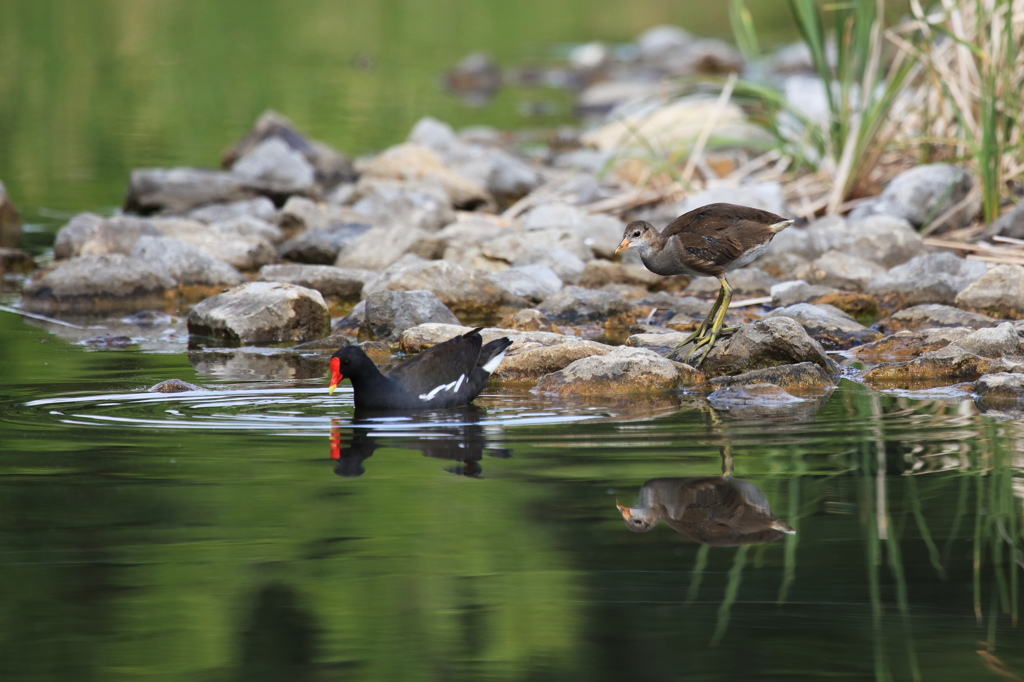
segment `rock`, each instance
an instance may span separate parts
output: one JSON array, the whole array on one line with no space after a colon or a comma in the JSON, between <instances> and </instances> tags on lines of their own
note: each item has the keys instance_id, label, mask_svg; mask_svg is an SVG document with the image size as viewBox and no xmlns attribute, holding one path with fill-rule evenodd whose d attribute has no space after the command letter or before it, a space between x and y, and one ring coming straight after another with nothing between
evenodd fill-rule
<instances>
[{"instance_id":1,"label":"rock","mask_svg":"<svg viewBox=\"0 0 1024 682\"><path fill-rule=\"evenodd\" d=\"M354 301L360 299L364 284L378 274L368 270L339 268L325 265L265 265L258 272L257 281L288 283L319 291L325 299L336 301Z\"/></svg>"},{"instance_id":2,"label":"rock","mask_svg":"<svg viewBox=\"0 0 1024 682\"><path fill-rule=\"evenodd\" d=\"M458 318L433 292L424 290L414 291L380 291L372 293L366 297L366 305L362 329L366 332L366 337L393 341L398 339L406 329L425 323L459 324Z\"/></svg>"},{"instance_id":3,"label":"rock","mask_svg":"<svg viewBox=\"0 0 1024 682\"><path fill-rule=\"evenodd\" d=\"M171 238L145 235L138 239L130 255L134 259L147 263L155 270L166 274L177 282L180 295L188 299L200 298L243 283L245 279L237 270L226 263L211 257L197 248Z\"/></svg>"},{"instance_id":4,"label":"rock","mask_svg":"<svg viewBox=\"0 0 1024 682\"><path fill-rule=\"evenodd\" d=\"M540 247L519 252L516 258L512 262L512 267L524 267L532 265L544 265L552 269L563 282L571 284L579 279L585 268L585 263L573 253L561 248L544 249Z\"/></svg>"},{"instance_id":5,"label":"rock","mask_svg":"<svg viewBox=\"0 0 1024 682\"><path fill-rule=\"evenodd\" d=\"M127 212L148 214L160 211L180 213L212 203L228 203L257 197L261 192L247 180L233 173L189 168L168 169L137 169L132 171L124 207Z\"/></svg>"},{"instance_id":6,"label":"rock","mask_svg":"<svg viewBox=\"0 0 1024 682\"><path fill-rule=\"evenodd\" d=\"M34 260L30 254L19 249L12 248L0 247L0 278L6 275L16 275L20 274L25 275L32 273L35 269L35 264Z\"/></svg>"},{"instance_id":7,"label":"rock","mask_svg":"<svg viewBox=\"0 0 1024 682\"><path fill-rule=\"evenodd\" d=\"M277 245L284 241L284 235L279 227L259 218L246 216L213 223L209 225L209 231L216 235L222 235L227 238L233 238L237 237L262 239L273 245Z\"/></svg>"},{"instance_id":8,"label":"rock","mask_svg":"<svg viewBox=\"0 0 1024 682\"><path fill-rule=\"evenodd\" d=\"M1000 373L987 374L979 378L975 386L975 390L979 396L989 399L993 398L1021 402L1024 397L1024 374L1000 372Z\"/></svg>"},{"instance_id":9,"label":"rock","mask_svg":"<svg viewBox=\"0 0 1024 682\"><path fill-rule=\"evenodd\" d=\"M446 90L460 95L471 105L479 106L484 104L500 89L502 82L501 70L485 52L475 52L468 55L452 69L445 73L442 81Z\"/></svg>"},{"instance_id":10,"label":"rock","mask_svg":"<svg viewBox=\"0 0 1024 682\"><path fill-rule=\"evenodd\" d=\"M1014 319L1024 319L1024 265L1001 264L993 267L959 293L955 299L955 305L960 308L995 317Z\"/></svg>"},{"instance_id":11,"label":"rock","mask_svg":"<svg viewBox=\"0 0 1024 682\"><path fill-rule=\"evenodd\" d=\"M543 331L547 332L560 333L560 329L555 325L542 313L535 309L527 308L518 311L505 317L498 323L498 327L501 328L525 331Z\"/></svg>"},{"instance_id":12,"label":"rock","mask_svg":"<svg viewBox=\"0 0 1024 682\"><path fill-rule=\"evenodd\" d=\"M920 331L901 331L856 348L850 350L851 355L858 358L874 359L878 358L907 359L919 356L925 353L941 349L951 344L957 344L974 331L970 328L961 327L957 328L939 328Z\"/></svg>"},{"instance_id":13,"label":"rock","mask_svg":"<svg viewBox=\"0 0 1024 682\"><path fill-rule=\"evenodd\" d=\"M220 233L214 232L207 226L196 221L176 219L154 219L150 221L163 236L169 237L193 246L213 258L224 262L241 271L254 271L267 264L277 262L276 250L272 244L262 237Z\"/></svg>"},{"instance_id":14,"label":"rock","mask_svg":"<svg viewBox=\"0 0 1024 682\"><path fill-rule=\"evenodd\" d=\"M453 222L456 216L453 210L451 200L443 187L435 182L402 182L394 180L364 177L357 184L353 194L351 210L375 225L417 228L431 232L436 231Z\"/></svg>"},{"instance_id":15,"label":"rock","mask_svg":"<svg viewBox=\"0 0 1024 682\"><path fill-rule=\"evenodd\" d=\"M995 327L979 329L965 337L955 342L956 345L970 353L984 357L993 358L999 358L1009 355L1017 355L1020 351L1020 338L1012 323L1005 322Z\"/></svg>"},{"instance_id":16,"label":"rock","mask_svg":"<svg viewBox=\"0 0 1024 682\"><path fill-rule=\"evenodd\" d=\"M336 333L331 333L329 336L311 341L299 344L293 347L294 351L308 352L333 353L340 348L352 345L352 341L347 334Z\"/></svg>"},{"instance_id":17,"label":"rock","mask_svg":"<svg viewBox=\"0 0 1024 682\"><path fill-rule=\"evenodd\" d=\"M799 322L811 336L820 343L825 350L843 350L874 341L882 337L881 333L867 328L855 321L850 315L830 305L815 305L807 303L800 303L790 306L773 310L763 316L762 320L782 316L791 318Z\"/></svg>"},{"instance_id":18,"label":"rock","mask_svg":"<svg viewBox=\"0 0 1024 682\"><path fill-rule=\"evenodd\" d=\"M562 281L551 268L543 264L530 264L532 265L518 266L486 275L498 288L503 289L514 295L536 302L560 290L563 285Z\"/></svg>"},{"instance_id":19,"label":"rock","mask_svg":"<svg viewBox=\"0 0 1024 682\"><path fill-rule=\"evenodd\" d=\"M486 257L496 259L515 264L526 264L517 262L526 254L535 250L549 250L558 249L568 251L574 255L576 259L585 262L593 259L593 253L576 231L568 228L549 228L529 231L503 230L497 236L482 243L481 250ZM558 268L551 267L558 274Z\"/></svg>"},{"instance_id":20,"label":"rock","mask_svg":"<svg viewBox=\"0 0 1024 682\"><path fill-rule=\"evenodd\" d=\"M732 415L741 414L745 417L768 418L778 419L780 411L789 412L795 408L802 407L806 400L792 395L781 388L770 384L756 383L757 384L729 386L716 390L707 396L707 401L713 408L730 412Z\"/></svg>"},{"instance_id":21,"label":"rock","mask_svg":"<svg viewBox=\"0 0 1024 682\"><path fill-rule=\"evenodd\" d=\"M756 267L781 280L802 280L811 269L811 261L804 257L791 252L774 250L770 250L758 258Z\"/></svg>"},{"instance_id":22,"label":"rock","mask_svg":"<svg viewBox=\"0 0 1024 682\"><path fill-rule=\"evenodd\" d=\"M372 178L380 178L396 180L421 180L434 182L443 188L455 207L470 210L482 206L493 206L493 198L485 188L447 168L436 154L428 149L419 145L406 143L389 148L367 163L364 170L365 175Z\"/></svg>"},{"instance_id":23,"label":"rock","mask_svg":"<svg viewBox=\"0 0 1024 682\"><path fill-rule=\"evenodd\" d=\"M975 329L995 326L999 324L1000 320L941 304L923 304L902 310L876 323L875 327L884 333L889 334L903 330L918 331L926 329L942 327L970 327Z\"/></svg>"},{"instance_id":24,"label":"rock","mask_svg":"<svg viewBox=\"0 0 1024 682\"><path fill-rule=\"evenodd\" d=\"M751 182L733 186L713 185L688 197L677 203L676 215L681 215L706 205L721 202L743 205L768 211L785 217L792 215L787 206L781 184L776 182Z\"/></svg>"},{"instance_id":25,"label":"rock","mask_svg":"<svg viewBox=\"0 0 1024 682\"><path fill-rule=\"evenodd\" d=\"M521 227L526 232L545 229L571 229L579 235L585 245L589 247L595 257L612 258L620 242L625 225L619 219L606 215L591 215L574 206L563 203L548 203L539 205L524 214L521 220Z\"/></svg>"},{"instance_id":26,"label":"rock","mask_svg":"<svg viewBox=\"0 0 1024 682\"><path fill-rule=\"evenodd\" d=\"M332 203L314 201L304 196L294 195L289 197L276 216L278 225L288 237L293 237L304 230L326 229L336 224L353 223L362 223L367 222L348 207ZM350 185L344 186L353 190L349 194L354 196L354 186Z\"/></svg>"},{"instance_id":27,"label":"rock","mask_svg":"<svg viewBox=\"0 0 1024 682\"><path fill-rule=\"evenodd\" d=\"M810 302L819 306L831 306L847 314L860 323L864 324L871 323L879 317L878 303L874 297L863 293L835 290L815 298Z\"/></svg>"},{"instance_id":28,"label":"rock","mask_svg":"<svg viewBox=\"0 0 1024 682\"><path fill-rule=\"evenodd\" d=\"M353 182L356 178L356 173L351 163L343 154L323 143L308 139L300 133L289 119L274 111L266 111L240 141L223 153L222 158L222 168L230 168L242 157L247 155L261 143L270 138L280 139L292 149L301 153L315 170L315 179L322 186L329 189L343 182Z\"/></svg>"},{"instance_id":29,"label":"rock","mask_svg":"<svg viewBox=\"0 0 1024 682\"><path fill-rule=\"evenodd\" d=\"M956 345L949 345L942 349L930 352L907 362L879 364L862 375L863 381L873 388L915 390L974 381L984 374L1002 369L1002 364L968 352Z\"/></svg>"},{"instance_id":30,"label":"rock","mask_svg":"<svg viewBox=\"0 0 1024 682\"><path fill-rule=\"evenodd\" d=\"M998 235L1018 239L1024 239L1024 202L1020 202L1015 206L995 220L984 232L984 237L990 237Z\"/></svg>"},{"instance_id":31,"label":"rock","mask_svg":"<svg viewBox=\"0 0 1024 682\"><path fill-rule=\"evenodd\" d=\"M406 330L401 337L400 346L403 353L418 353L432 346L458 335L468 333L472 328L457 325L434 323L424 323ZM480 331L484 344L499 338L506 337L513 341L508 351L510 355L522 348L531 348L539 346L550 346L577 340L580 337L541 331L523 331L501 328L488 327Z\"/></svg>"},{"instance_id":32,"label":"rock","mask_svg":"<svg viewBox=\"0 0 1024 682\"><path fill-rule=\"evenodd\" d=\"M417 228L407 228L400 226L392 227L374 227L352 239L339 254L335 263L336 267L376 270L383 270L392 266L405 256L410 254L421 259L435 259L444 253L445 245L436 235Z\"/></svg>"},{"instance_id":33,"label":"rock","mask_svg":"<svg viewBox=\"0 0 1024 682\"><path fill-rule=\"evenodd\" d=\"M708 387L717 392L727 388L746 388L759 385L769 385L784 391L791 396L804 397L820 396L829 393L834 389L834 385L828 374L819 365L808 362L784 365L749 371L735 376L715 377L708 380Z\"/></svg>"},{"instance_id":34,"label":"rock","mask_svg":"<svg viewBox=\"0 0 1024 682\"><path fill-rule=\"evenodd\" d=\"M777 309L800 303L808 302L823 295L836 291L834 288L820 285L812 285L803 280L798 279L771 285L770 294L772 298L772 306Z\"/></svg>"},{"instance_id":35,"label":"rock","mask_svg":"<svg viewBox=\"0 0 1024 682\"><path fill-rule=\"evenodd\" d=\"M672 278L662 277L648 270L641 265L629 265L601 259L594 259L586 263L577 283L584 288L600 288L608 284L622 284L634 286L639 286L652 290L659 290L663 282ZM685 287L689 282L689 278L684 278L681 288Z\"/></svg>"},{"instance_id":36,"label":"rock","mask_svg":"<svg viewBox=\"0 0 1024 682\"><path fill-rule=\"evenodd\" d=\"M149 308L162 309L172 304L177 293L175 280L160 272L156 272L151 264L120 254L83 255L69 260L28 283L23 292L23 304L26 310L45 313L93 314L139 310Z\"/></svg>"},{"instance_id":37,"label":"rock","mask_svg":"<svg viewBox=\"0 0 1024 682\"><path fill-rule=\"evenodd\" d=\"M755 267L746 267L728 273L728 281L735 294L742 296L760 296L767 295L772 286L778 282L774 277ZM696 277L687 288L687 292L712 295L718 296L721 286L719 281L713 277Z\"/></svg>"},{"instance_id":38,"label":"rock","mask_svg":"<svg viewBox=\"0 0 1024 682\"><path fill-rule=\"evenodd\" d=\"M701 368L708 376L735 375L754 370L783 365L810 362L822 367L829 374L837 374L840 368L826 353L821 344L809 336L799 323L788 317L775 317L741 326L735 333L717 341L702 363ZM688 344L669 356L673 359L684 360L691 349Z\"/></svg>"},{"instance_id":39,"label":"rock","mask_svg":"<svg viewBox=\"0 0 1024 682\"><path fill-rule=\"evenodd\" d=\"M81 345L87 346L93 348L107 350L114 350L127 348L134 344L130 336L103 334L88 338L80 342Z\"/></svg>"},{"instance_id":40,"label":"rock","mask_svg":"<svg viewBox=\"0 0 1024 682\"><path fill-rule=\"evenodd\" d=\"M857 220L846 220L839 216L831 216L814 221L805 228L792 227L781 232L773 239L766 254L758 261L759 265L772 259L773 255L787 253L812 261L831 251L877 263L887 269L905 262L923 251L923 242L921 237L907 221L891 216L880 215ZM802 274L799 278L806 279Z\"/></svg>"},{"instance_id":41,"label":"rock","mask_svg":"<svg viewBox=\"0 0 1024 682\"><path fill-rule=\"evenodd\" d=\"M278 255L282 258L301 263L319 265L331 265L335 263L340 253L360 236L372 228L368 223L338 223L322 228L304 230L278 247Z\"/></svg>"},{"instance_id":42,"label":"rock","mask_svg":"<svg viewBox=\"0 0 1024 682\"><path fill-rule=\"evenodd\" d=\"M275 205L269 198L261 196L253 199L224 203L212 204L190 211L186 217L209 224L233 220L233 219L250 217L265 220L271 219L276 210Z\"/></svg>"},{"instance_id":43,"label":"rock","mask_svg":"<svg viewBox=\"0 0 1024 682\"><path fill-rule=\"evenodd\" d=\"M536 306L539 311L556 322L568 324L590 323L599 322L625 326L635 323L635 318L632 313L629 303L615 295L607 292L572 286L568 286L548 297Z\"/></svg>"},{"instance_id":44,"label":"rock","mask_svg":"<svg viewBox=\"0 0 1024 682\"><path fill-rule=\"evenodd\" d=\"M863 259L839 250L832 250L815 259L806 275L807 281L812 284L816 284L833 288L858 291L863 290L865 286L886 271L883 267L875 262Z\"/></svg>"},{"instance_id":45,"label":"rock","mask_svg":"<svg viewBox=\"0 0 1024 682\"><path fill-rule=\"evenodd\" d=\"M743 60L736 48L721 40L700 38L695 38L682 29L674 26L659 26L648 30L638 38L637 44L640 56L644 63L654 66L665 74L679 76L689 76L698 73L718 73L739 72L743 70Z\"/></svg>"},{"instance_id":46,"label":"rock","mask_svg":"<svg viewBox=\"0 0 1024 682\"><path fill-rule=\"evenodd\" d=\"M170 379L159 383L149 388L147 392L168 393L174 393L196 391L203 391L207 390L200 386L178 379Z\"/></svg>"},{"instance_id":47,"label":"rock","mask_svg":"<svg viewBox=\"0 0 1024 682\"><path fill-rule=\"evenodd\" d=\"M647 349L617 347L603 355L595 355L578 360L561 370L542 377L533 391L540 394L577 395L600 395L660 392L697 385L704 381L704 376L698 371L687 365L673 362Z\"/></svg>"},{"instance_id":48,"label":"rock","mask_svg":"<svg viewBox=\"0 0 1024 682\"><path fill-rule=\"evenodd\" d=\"M905 263L896 266L872 280L865 289L867 293L875 297L883 308L890 312L914 305L929 303L952 305L957 295L987 272L987 266L984 262L964 260L948 252L937 252L914 257Z\"/></svg>"},{"instance_id":49,"label":"rock","mask_svg":"<svg viewBox=\"0 0 1024 682\"><path fill-rule=\"evenodd\" d=\"M525 348L508 354L492 377L501 383L534 384L543 376L563 369L577 360L597 355L605 355L614 350L612 346L582 339L573 339L560 344Z\"/></svg>"},{"instance_id":50,"label":"rock","mask_svg":"<svg viewBox=\"0 0 1024 682\"><path fill-rule=\"evenodd\" d=\"M202 301L192 309L188 317L188 332L193 336L214 338L223 345L262 345L285 342L305 342L326 336L330 329L330 319L326 304L320 292L291 284L267 282L250 282Z\"/></svg>"},{"instance_id":51,"label":"rock","mask_svg":"<svg viewBox=\"0 0 1024 682\"><path fill-rule=\"evenodd\" d=\"M629 102L634 102L661 96L663 91L663 86L660 82L628 81L615 80L611 81L601 81L591 84L578 96L574 109L577 114L585 116L603 116L619 105ZM602 158L601 162L592 165L593 172L598 172L605 164L608 158Z\"/></svg>"},{"instance_id":52,"label":"rock","mask_svg":"<svg viewBox=\"0 0 1024 682\"><path fill-rule=\"evenodd\" d=\"M276 136L267 138L260 142L251 150L237 160L231 167L232 172L268 192L283 195L308 192L312 189L315 181L315 172L312 166L301 153L294 150L282 139Z\"/></svg>"},{"instance_id":53,"label":"rock","mask_svg":"<svg viewBox=\"0 0 1024 682\"><path fill-rule=\"evenodd\" d=\"M16 247L22 233L22 224L19 216L7 193L7 191L2 181L0 181L0 248L9 249Z\"/></svg>"},{"instance_id":54,"label":"rock","mask_svg":"<svg viewBox=\"0 0 1024 682\"><path fill-rule=\"evenodd\" d=\"M91 213L80 213L58 231L54 245L54 257L60 259L65 259L83 255L94 255L113 253L129 254L140 236L145 235L158 236L162 233L147 220L128 217L117 217L106 219Z\"/></svg>"},{"instance_id":55,"label":"rock","mask_svg":"<svg viewBox=\"0 0 1024 682\"><path fill-rule=\"evenodd\" d=\"M684 341L692 334L688 332L649 332L630 335L624 344L628 347L634 347L645 348L667 357Z\"/></svg>"},{"instance_id":56,"label":"rock","mask_svg":"<svg viewBox=\"0 0 1024 682\"><path fill-rule=\"evenodd\" d=\"M373 293L386 290L403 291L430 290L449 308L457 314L472 316L493 314L502 306L511 303L508 292L500 288L481 273L446 261L399 261L363 286L363 295L366 299Z\"/></svg>"},{"instance_id":57,"label":"rock","mask_svg":"<svg viewBox=\"0 0 1024 682\"><path fill-rule=\"evenodd\" d=\"M930 225L949 210L966 199L974 184L973 179L968 171L949 164L937 163L916 166L900 174L891 180L876 201L859 206L850 215L855 219L876 214L882 214L902 218L919 228ZM951 218L944 221L945 230L968 226L981 208L980 194L957 210Z\"/></svg>"}]
</instances>

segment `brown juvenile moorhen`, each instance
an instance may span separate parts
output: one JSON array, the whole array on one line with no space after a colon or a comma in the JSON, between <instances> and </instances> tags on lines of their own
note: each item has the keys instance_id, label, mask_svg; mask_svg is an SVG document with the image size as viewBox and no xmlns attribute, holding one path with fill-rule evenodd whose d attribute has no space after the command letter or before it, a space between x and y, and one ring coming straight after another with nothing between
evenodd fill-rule
<instances>
[{"instance_id":1,"label":"brown juvenile moorhen","mask_svg":"<svg viewBox=\"0 0 1024 682\"><path fill-rule=\"evenodd\" d=\"M413 410L446 408L464 405L476 398L486 385L491 374L498 366L512 342L506 337L498 338L484 345L478 328L463 335L447 340L399 364L385 377L362 350L354 346L345 347L336 352L330 360L331 378L329 389L330 394L344 378L350 379L353 387L355 408L366 410Z\"/></svg>"},{"instance_id":2,"label":"brown juvenile moorhen","mask_svg":"<svg viewBox=\"0 0 1024 682\"><path fill-rule=\"evenodd\" d=\"M772 515L767 498L754 484L727 476L691 478L687 477L651 479L643 484L636 508L617 505L629 529L636 532L646 532L662 521L678 532L699 543L715 546L734 546L771 541L795 532L788 524Z\"/></svg>"},{"instance_id":3,"label":"brown juvenile moorhen","mask_svg":"<svg viewBox=\"0 0 1024 682\"><path fill-rule=\"evenodd\" d=\"M732 290L725 278L726 273L751 262L766 250L774 235L794 222L765 210L725 203L714 203L691 211L675 219L660 234L651 224L644 221L633 221L627 227L616 253L628 248L636 248L645 266L654 273L666 276L681 274L716 277L721 283L720 293L707 316L695 332L675 348L694 342L686 360L702 347L706 347L703 355L695 364L701 364L722 331L723 321L732 297Z\"/></svg>"}]
</instances>

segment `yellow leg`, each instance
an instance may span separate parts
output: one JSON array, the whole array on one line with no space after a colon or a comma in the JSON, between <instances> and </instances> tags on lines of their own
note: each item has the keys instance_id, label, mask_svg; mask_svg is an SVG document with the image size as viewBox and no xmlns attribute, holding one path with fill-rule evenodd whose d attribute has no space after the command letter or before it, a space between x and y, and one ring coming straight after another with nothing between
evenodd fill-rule
<instances>
[{"instance_id":1,"label":"yellow leg","mask_svg":"<svg viewBox=\"0 0 1024 682\"><path fill-rule=\"evenodd\" d=\"M672 353L691 342L695 342L685 360L687 363L692 355L700 348L706 346L703 356L693 366L699 366L710 350L715 341L724 332L733 331L737 328L728 328L723 330L722 326L731 300L733 291L723 276L720 280L721 286L719 294L708 315L695 332L673 349Z\"/></svg>"}]
</instances>

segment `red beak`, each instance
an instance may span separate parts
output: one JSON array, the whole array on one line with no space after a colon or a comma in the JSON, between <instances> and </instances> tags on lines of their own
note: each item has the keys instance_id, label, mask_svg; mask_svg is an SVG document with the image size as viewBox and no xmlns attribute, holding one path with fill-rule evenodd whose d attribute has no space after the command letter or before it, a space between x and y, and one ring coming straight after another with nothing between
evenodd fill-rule
<instances>
[{"instance_id":1,"label":"red beak","mask_svg":"<svg viewBox=\"0 0 1024 682\"><path fill-rule=\"evenodd\" d=\"M344 377L340 371L340 362L338 358L333 358L330 360L331 380L329 386L329 394L333 394L333 392L337 386L343 379Z\"/></svg>"}]
</instances>

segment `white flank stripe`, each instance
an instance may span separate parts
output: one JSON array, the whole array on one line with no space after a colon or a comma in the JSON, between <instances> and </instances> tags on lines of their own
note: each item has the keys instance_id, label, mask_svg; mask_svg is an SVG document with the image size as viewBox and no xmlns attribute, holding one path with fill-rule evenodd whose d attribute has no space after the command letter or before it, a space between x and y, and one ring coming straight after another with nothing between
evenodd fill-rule
<instances>
[{"instance_id":1,"label":"white flank stripe","mask_svg":"<svg viewBox=\"0 0 1024 682\"><path fill-rule=\"evenodd\" d=\"M457 391L466 377L465 374L461 374L458 380L445 384L440 385L434 388L428 393L421 394L417 397L423 401L428 401L434 398L440 391L449 390Z\"/></svg>"},{"instance_id":2,"label":"white flank stripe","mask_svg":"<svg viewBox=\"0 0 1024 682\"><path fill-rule=\"evenodd\" d=\"M489 361L482 367L485 371L489 373L493 373L497 368L500 364L504 357L507 350L507 348L500 353Z\"/></svg>"}]
</instances>

